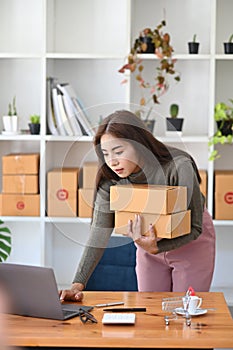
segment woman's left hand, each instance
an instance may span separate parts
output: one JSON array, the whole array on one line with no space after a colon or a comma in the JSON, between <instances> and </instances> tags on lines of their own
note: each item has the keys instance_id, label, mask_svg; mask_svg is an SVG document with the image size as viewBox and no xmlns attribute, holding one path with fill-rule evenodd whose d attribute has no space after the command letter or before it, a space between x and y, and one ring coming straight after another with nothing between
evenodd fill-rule
<instances>
[{"instance_id":1,"label":"woman's left hand","mask_svg":"<svg viewBox=\"0 0 233 350\"><path fill-rule=\"evenodd\" d=\"M154 228L152 224L149 225L149 229L147 234L146 236L142 235L142 225L141 216L138 214L135 215L135 219L134 221L130 220L128 222L128 227L127 236L133 239L134 242L139 246L151 254L156 254L158 253L157 240L156 234Z\"/></svg>"}]
</instances>

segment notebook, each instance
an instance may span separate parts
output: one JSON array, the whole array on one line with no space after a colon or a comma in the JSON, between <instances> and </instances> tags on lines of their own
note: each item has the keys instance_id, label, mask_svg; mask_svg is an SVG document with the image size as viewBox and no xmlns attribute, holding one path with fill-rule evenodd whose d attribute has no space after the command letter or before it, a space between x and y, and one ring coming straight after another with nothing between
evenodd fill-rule
<instances>
[{"instance_id":1,"label":"notebook","mask_svg":"<svg viewBox=\"0 0 233 350\"><path fill-rule=\"evenodd\" d=\"M52 268L18 264L8 263L0 263L0 288L7 293L6 294L9 299L9 306L6 313L42 318L61 320L66 320L79 315L80 313L80 308L89 311L94 307L88 306L84 306L80 303L72 304L62 304L60 301L56 282L54 272Z\"/></svg>"}]
</instances>

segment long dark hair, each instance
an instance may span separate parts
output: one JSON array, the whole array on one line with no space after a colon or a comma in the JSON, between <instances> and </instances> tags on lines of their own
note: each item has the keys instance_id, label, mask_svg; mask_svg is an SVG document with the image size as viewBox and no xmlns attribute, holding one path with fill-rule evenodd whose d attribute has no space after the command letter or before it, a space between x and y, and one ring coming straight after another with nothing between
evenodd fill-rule
<instances>
[{"instance_id":1,"label":"long dark hair","mask_svg":"<svg viewBox=\"0 0 233 350\"><path fill-rule=\"evenodd\" d=\"M103 154L100 146L101 138L104 134L110 134L118 138L122 138L132 143L137 152L147 161L151 161L151 157L148 155L153 155L161 165L165 164L172 160L176 152L175 148L168 147L163 143L156 139L150 131L146 127L143 121L130 111L124 110L119 110L111 114L103 120L96 133L94 140L95 149L99 162L99 167L96 179L96 189L98 189L100 182L105 179L114 180L119 180L118 175L113 172L105 163ZM193 166L198 178L199 184L201 181L200 176L194 160L190 155L183 151L179 150L185 154L191 159ZM142 152L146 149L151 152Z\"/></svg>"}]
</instances>

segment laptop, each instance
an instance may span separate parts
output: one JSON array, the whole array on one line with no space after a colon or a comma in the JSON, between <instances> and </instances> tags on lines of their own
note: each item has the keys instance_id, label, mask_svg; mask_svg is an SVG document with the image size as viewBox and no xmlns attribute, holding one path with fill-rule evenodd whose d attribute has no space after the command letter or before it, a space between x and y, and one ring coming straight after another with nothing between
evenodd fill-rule
<instances>
[{"instance_id":1,"label":"laptop","mask_svg":"<svg viewBox=\"0 0 233 350\"><path fill-rule=\"evenodd\" d=\"M6 292L7 297L9 300L9 305L7 313L15 314L19 315L60 320L66 320L76 316L79 316L81 308L89 312L94 307L80 305L79 303L73 304L63 304L60 302L58 290L53 269L52 268L18 264L8 263L0 263L0 289Z\"/></svg>"}]
</instances>

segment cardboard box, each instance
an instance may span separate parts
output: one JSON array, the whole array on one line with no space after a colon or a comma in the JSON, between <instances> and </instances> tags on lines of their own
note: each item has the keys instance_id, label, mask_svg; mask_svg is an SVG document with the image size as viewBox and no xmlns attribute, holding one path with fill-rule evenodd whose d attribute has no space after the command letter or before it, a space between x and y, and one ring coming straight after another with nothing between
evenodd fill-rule
<instances>
[{"instance_id":1,"label":"cardboard box","mask_svg":"<svg viewBox=\"0 0 233 350\"><path fill-rule=\"evenodd\" d=\"M168 214L182 211L187 210L187 188L178 186L170 186L148 185L134 184L136 185L119 185L111 186L110 191L110 210L122 211L137 212L143 213L162 214Z\"/></svg>"},{"instance_id":2,"label":"cardboard box","mask_svg":"<svg viewBox=\"0 0 233 350\"><path fill-rule=\"evenodd\" d=\"M190 233L191 229L191 212L190 210L184 211L177 213L169 214L165 215L145 213L141 214L142 218L142 234L147 236L149 225L152 223L154 227L157 237L170 239ZM127 234L127 230L128 220L135 220L135 213L131 212L127 212L121 211L123 212L115 212L115 233L122 234Z\"/></svg>"},{"instance_id":3,"label":"cardboard box","mask_svg":"<svg viewBox=\"0 0 233 350\"><path fill-rule=\"evenodd\" d=\"M34 195L28 194L25 195L21 194L0 194L0 215L3 216L40 216L40 195L38 194Z\"/></svg>"},{"instance_id":4,"label":"cardboard box","mask_svg":"<svg viewBox=\"0 0 233 350\"><path fill-rule=\"evenodd\" d=\"M85 162L83 165L83 170L82 168L83 174L83 185L82 187L86 189L90 188L95 188L95 183L98 167L98 163L96 162Z\"/></svg>"},{"instance_id":5,"label":"cardboard box","mask_svg":"<svg viewBox=\"0 0 233 350\"><path fill-rule=\"evenodd\" d=\"M78 180L79 168L56 168L48 172L47 180L48 178L47 196L47 212L48 216L74 217L77 216L77 206L78 184Z\"/></svg>"},{"instance_id":6,"label":"cardboard box","mask_svg":"<svg viewBox=\"0 0 233 350\"><path fill-rule=\"evenodd\" d=\"M78 190L78 216L84 218L88 218L92 217L93 204L94 198L94 189L86 189L82 188Z\"/></svg>"},{"instance_id":7,"label":"cardboard box","mask_svg":"<svg viewBox=\"0 0 233 350\"><path fill-rule=\"evenodd\" d=\"M218 220L233 220L233 171L223 171L217 170L219 171L215 171L215 219Z\"/></svg>"},{"instance_id":8,"label":"cardboard box","mask_svg":"<svg viewBox=\"0 0 233 350\"><path fill-rule=\"evenodd\" d=\"M2 157L2 172L4 175L17 174L38 174L39 172L39 160L40 158L39 153L11 153L13 154L9 154Z\"/></svg>"},{"instance_id":9,"label":"cardboard box","mask_svg":"<svg viewBox=\"0 0 233 350\"><path fill-rule=\"evenodd\" d=\"M25 175L21 174L23 175L3 175L2 178L2 192L5 193L12 193L31 194L38 194L39 192L39 182L38 175Z\"/></svg>"},{"instance_id":10,"label":"cardboard box","mask_svg":"<svg viewBox=\"0 0 233 350\"><path fill-rule=\"evenodd\" d=\"M200 188L201 191L205 197L206 199L207 197L207 171L205 170L199 170L199 173L201 177L201 181Z\"/></svg>"}]
</instances>

